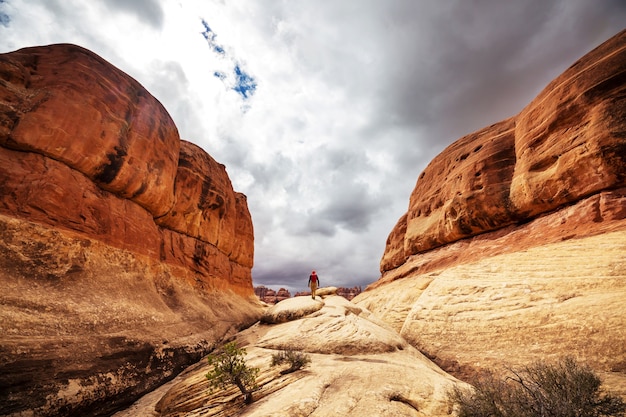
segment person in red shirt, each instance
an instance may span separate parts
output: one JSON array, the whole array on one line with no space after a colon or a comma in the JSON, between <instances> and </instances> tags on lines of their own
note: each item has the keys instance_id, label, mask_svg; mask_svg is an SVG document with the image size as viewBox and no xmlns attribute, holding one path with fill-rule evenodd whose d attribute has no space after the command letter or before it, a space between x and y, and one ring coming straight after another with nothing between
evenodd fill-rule
<instances>
[{"instance_id":1,"label":"person in red shirt","mask_svg":"<svg viewBox=\"0 0 626 417\"><path fill-rule=\"evenodd\" d=\"M309 277L308 286L310 287L311 291L312 298L315 299L315 296L316 290L319 285L319 279L317 275L315 270L314 269Z\"/></svg>"}]
</instances>

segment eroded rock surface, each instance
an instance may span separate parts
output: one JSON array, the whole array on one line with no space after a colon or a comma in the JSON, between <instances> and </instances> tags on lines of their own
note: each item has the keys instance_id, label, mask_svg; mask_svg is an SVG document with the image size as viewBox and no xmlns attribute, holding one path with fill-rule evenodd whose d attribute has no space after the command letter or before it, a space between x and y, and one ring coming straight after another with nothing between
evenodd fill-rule
<instances>
[{"instance_id":1,"label":"eroded rock surface","mask_svg":"<svg viewBox=\"0 0 626 417\"><path fill-rule=\"evenodd\" d=\"M169 378L202 355L219 339L257 321L262 310L252 290L253 230L245 196L234 191L223 166L198 147L180 139L175 125L162 105L136 81L91 52L70 44L25 49L0 55L0 286L0 407L0 415L104 415Z\"/></svg>"},{"instance_id":2,"label":"eroded rock surface","mask_svg":"<svg viewBox=\"0 0 626 417\"><path fill-rule=\"evenodd\" d=\"M353 300L388 322L412 344L445 368L463 377L479 369L519 364L571 354L601 372L608 387L626 395L626 348L624 344L626 317L621 301L626 295L626 107L626 30L584 56L550 84L518 115L463 137L439 154L420 175L409 201L409 209L390 233L381 263L381 278Z\"/></svg>"},{"instance_id":3,"label":"eroded rock surface","mask_svg":"<svg viewBox=\"0 0 626 417\"><path fill-rule=\"evenodd\" d=\"M244 405L241 393L235 388L211 391L205 375L210 370L207 361L203 361L188 370L159 392L140 400L129 409L119 413L114 417L128 417L137 415L182 417L235 415L252 417L283 416L340 417L345 416L453 416L446 394L454 385L463 384L445 373L364 308L355 305L338 295L323 296L321 309L297 319L295 314L289 315L293 320L279 324L257 324L237 335L236 339L239 346L247 349L246 363L251 366L260 368L259 389L253 394L254 402L250 405ZM290 365L270 367L272 354L289 349L309 355L312 364L300 370L283 375L279 372ZM301 311L301 305L314 301L309 297L295 297L290 307L294 312Z\"/></svg>"},{"instance_id":4,"label":"eroded rock surface","mask_svg":"<svg viewBox=\"0 0 626 417\"><path fill-rule=\"evenodd\" d=\"M313 353L372 354L401 350L407 347L406 342L393 330L374 317L366 310L356 306L340 296L332 296L326 298L324 302L313 300L309 297L297 297L280 303L274 307L292 300L291 307L284 307L282 317L290 317L289 321L283 319L284 325L271 328L256 344L260 347L282 350L296 350ZM310 308L307 314L303 314L308 306L313 307L313 303L317 304L314 308ZM297 321L293 319L306 316L306 320Z\"/></svg>"}]
</instances>

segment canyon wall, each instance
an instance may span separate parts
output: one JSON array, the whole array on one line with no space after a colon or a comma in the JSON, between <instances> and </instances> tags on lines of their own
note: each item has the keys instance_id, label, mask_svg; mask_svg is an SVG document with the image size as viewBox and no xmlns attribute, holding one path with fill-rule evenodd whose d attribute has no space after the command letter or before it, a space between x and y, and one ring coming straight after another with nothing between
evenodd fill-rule
<instances>
[{"instance_id":1,"label":"canyon wall","mask_svg":"<svg viewBox=\"0 0 626 417\"><path fill-rule=\"evenodd\" d=\"M225 169L202 149L179 138L177 128L163 106L136 81L87 49L63 44L30 48L0 55L0 286L0 392L0 415L17 415L23 411L40 415L105 415L164 381L204 354L217 341L260 318L261 308L252 288L253 230L245 196L234 191Z\"/></svg>"},{"instance_id":2,"label":"canyon wall","mask_svg":"<svg viewBox=\"0 0 626 417\"><path fill-rule=\"evenodd\" d=\"M626 295L626 30L581 58L552 82L520 114L463 137L439 154L422 172L409 199L408 209L391 232L380 264L382 277L354 300L392 324L413 345L450 372L462 377L484 368L521 364L567 354L587 362L601 373L609 386L626 395L626 315L622 306Z\"/></svg>"}]
</instances>

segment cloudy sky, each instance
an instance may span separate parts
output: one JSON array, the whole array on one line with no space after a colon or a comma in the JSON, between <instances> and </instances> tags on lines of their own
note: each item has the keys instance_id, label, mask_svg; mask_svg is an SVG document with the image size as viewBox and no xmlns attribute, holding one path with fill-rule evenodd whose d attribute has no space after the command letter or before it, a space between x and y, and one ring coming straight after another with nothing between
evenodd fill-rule
<instances>
[{"instance_id":1,"label":"cloudy sky","mask_svg":"<svg viewBox=\"0 0 626 417\"><path fill-rule=\"evenodd\" d=\"M0 53L40 44L74 43L90 49L134 77L165 105L178 127L181 137L197 144L226 166L236 191L246 193L255 229L254 284L297 291L305 289L310 269L317 269L322 285L365 286L379 278L379 263L387 236L408 205L409 196L419 174L434 156L461 136L518 113L545 85L585 53L626 27L626 2L617 0L197 0L0 0Z\"/></svg>"}]
</instances>

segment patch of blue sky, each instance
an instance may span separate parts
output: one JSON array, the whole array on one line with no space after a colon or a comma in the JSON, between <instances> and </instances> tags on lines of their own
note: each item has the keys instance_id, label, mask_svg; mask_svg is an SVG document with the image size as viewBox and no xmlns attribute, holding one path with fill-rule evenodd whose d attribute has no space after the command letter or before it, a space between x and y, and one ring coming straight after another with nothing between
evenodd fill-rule
<instances>
[{"instance_id":1,"label":"patch of blue sky","mask_svg":"<svg viewBox=\"0 0 626 417\"><path fill-rule=\"evenodd\" d=\"M212 49L217 53L222 55L226 54L224 48L216 42L216 35L215 33L204 19L201 19L201 22L205 30L201 32L202 36L206 39Z\"/></svg>"},{"instance_id":2,"label":"patch of blue sky","mask_svg":"<svg viewBox=\"0 0 626 417\"><path fill-rule=\"evenodd\" d=\"M240 95L244 101L255 93L257 86L256 80L239 65L235 60L230 58L223 47L216 42L216 33L210 27L206 20L200 19L205 31L201 33L213 51L219 55L220 59L221 65L226 65L228 69L215 70L212 75L221 80L226 86Z\"/></svg>"},{"instance_id":3,"label":"patch of blue sky","mask_svg":"<svg viewBox=\"0 0 626 417\"><path fill-rule=\"evenodd\" d=\"M236 78L236 84L232 89L241 95L245 99L249 98L256 91L257 85L256 81L254 78L244 71L243 71L239 65L235 65L234 71Z\"/></svg>"},{"instance_id":4,"label":"patch of blue sky","mask_svg":"<svg viewBox=\"0 0 626 417\"><path fill-rule=\"evenodd\" d=\"M201 19L201 22L204 28L205 28L204 32L201 32L202 36L208 41L211 42L215 39L215 34L211 29L208 24L204 19Z\"/></svg>"}]
</instances>

